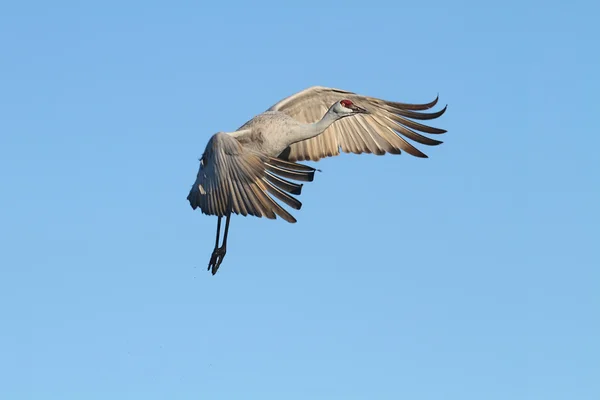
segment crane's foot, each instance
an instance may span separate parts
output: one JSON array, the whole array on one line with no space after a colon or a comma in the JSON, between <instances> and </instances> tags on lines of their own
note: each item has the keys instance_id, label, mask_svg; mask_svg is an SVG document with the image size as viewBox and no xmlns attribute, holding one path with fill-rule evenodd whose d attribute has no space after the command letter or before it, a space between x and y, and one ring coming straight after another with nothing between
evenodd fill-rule
<instances>
[{"instance_id":1,"label":"crane's foot","mask_svg":"<svg viewBox=\"0 0 600 400\"><path fill-rule=\"evenodd\" d=\"M223 246L219 248L215 248L212 254L207 270L211 270L212 267L212 276L216 273L224 258L226 253L226 248L227 247Z\"/></svg>"}]
</instances>

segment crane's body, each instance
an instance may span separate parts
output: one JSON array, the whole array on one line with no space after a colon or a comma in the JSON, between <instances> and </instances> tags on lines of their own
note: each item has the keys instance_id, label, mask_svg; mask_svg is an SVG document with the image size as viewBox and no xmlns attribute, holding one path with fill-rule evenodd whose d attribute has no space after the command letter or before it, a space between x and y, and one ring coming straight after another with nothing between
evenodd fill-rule
<instances>
[{"instance_id":1,"label":"crane's body","mask_svg":"<svg viewBox=\"0 0 600 400\"><path fill-rule=\"evenodd\" d=\"M437 145L443 142L423 136L414 130L440 135L447 131L418 123L410 119L435 119L445 112L446 108L434 113L419 113L414 110L425 110L435 106L437 100L424 104L407 104L386 101L341 90L323 87L311 87L279 102L266 111L254 117L234 132L220 132L213 135L209 141L201 159L197 178L188 195L188 200L193 209L200 208L204 214L218 216L216 245L208 265L214 276L225 256L230 217L232 213L274 219L278 216L293 224L297 220L276 202L273 197L298 211L302 204L292 195L300 195L302 185L292 181L312 182L316 169L296 161L308 160L317 161L321 158L335 156L341 151L350 153L399 154L403 150L417 157L428 157L402 138L399 134L425 145ZM222 217L226 217L223 245L219 247L220 230Z\"/></svg>"},{"instance_id":2,"label":"crane's body","mask_svg":"<svg viewBox=\"0 0 600 400\"><path fill-rule=\"evenodd\" d=\"M307 130L302 128L305 126L295 119L284 113L279 111L267 111L254 117L243 125L236 131L231 133L245 148L261 152L272 157L276 157L295 140Z\"/></svg>"}]
</instances>

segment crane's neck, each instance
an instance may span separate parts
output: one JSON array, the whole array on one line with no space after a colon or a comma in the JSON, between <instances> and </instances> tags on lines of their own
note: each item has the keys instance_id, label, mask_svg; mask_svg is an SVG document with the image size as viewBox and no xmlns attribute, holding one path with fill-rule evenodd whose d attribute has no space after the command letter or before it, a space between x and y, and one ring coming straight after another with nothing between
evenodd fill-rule
<instances>
[{"instance_id":1,"label":"crane's neck","mask_svg":"<svg viewBox=\"0 0 600 400\"><path fill-rule=\"evenodd\" d=\"M343 117L333 111L333 107L331 107L321 120L315 123L303 124L298 125L298 128L292 134L289 139L293 140L290 144L309 139L317 136L321 134L332 124L339 119Z\"/></svg>"}]
</instances>

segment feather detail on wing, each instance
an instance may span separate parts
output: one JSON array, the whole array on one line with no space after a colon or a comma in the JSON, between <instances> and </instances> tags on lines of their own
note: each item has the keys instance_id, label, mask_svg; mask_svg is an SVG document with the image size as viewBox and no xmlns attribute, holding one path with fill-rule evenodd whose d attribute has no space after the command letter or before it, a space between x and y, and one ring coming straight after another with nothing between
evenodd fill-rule
<instances>
[{"instance_id":1,"label":"feather detail on wing","mask_svg":"<svg viewBox=\"0 0 600 400\"><path fill-rule=\"evenodd\" d=\"M278 216L291 223L297 222L295 218L278 204L273 198L274 197L292 208L300 210L302 203L292 196L301 194L302 185L286 180L313 181L315 169L304 165L277 159L243 147L236 138L226 133L216 133L209 141L200 162L200 166L196 181L191 189L187 198L193 209L200 208L203 213L208 215L223 216L230 212L246 216L249 215L274 219Z\"/></svg>"},{"instance_id":2,"label":"feather detail on wing","mask_svg":"<svg viewBox=\"0 0 600 400\"><path fill-rule=\"evenodd\" d=\"M443 134L447 130L431 127L412 120L430 120L440 117L446 110L447 106L436 112L420 112L429 109L437 104L438 98L428 103L422 104L399 103L361 95L351 92L332 88L315 86L311 87L282 100L271 107L268 111L281 111L304 123L312 123L321 119L331 105L340 100L347 99L368 110L370 114L359 114L336 121L320 135L310 139L295 143L286 148L279 157L289 161L318 160L325 157L338 156L342 152L358 154L367 153L382 155L387 153L400 154L402 150L416 157L427 158L425 154L410 143L405 138L424 145L435 146L443 142L422 135L416 131L432 134Z\"/></svg>"}]
</instances>

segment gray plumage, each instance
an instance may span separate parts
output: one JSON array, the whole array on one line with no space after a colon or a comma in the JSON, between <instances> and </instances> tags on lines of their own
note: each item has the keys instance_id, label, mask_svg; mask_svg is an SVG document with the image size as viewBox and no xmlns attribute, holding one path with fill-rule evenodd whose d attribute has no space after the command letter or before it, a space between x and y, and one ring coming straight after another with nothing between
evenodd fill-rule
<instances>
[{"instance_id":1,"label":"gray plumage","mask_svg":"<svg viewBox=\"0 0 600 400\"><path fill-rule=\"evenodd\" d=\"M438 145L443 142L422 135L416 131L433 134L443 134L445 130L424 125L412 120L428 120L438 118L446 111L446 107L434 113L419 112L431 108L437 104L438 98L426 104L412 104L393 102L328 87L311 87L282 100L247 122L234 132L219 132L211 137L201 159L197 178L188 195L188 200L193 209L200 208L203 214L218 216L217 241L209 266L215 274L225 254L227 233L231 213L274 219L278 216L291 223L297 222L295 218L279 204L277 200L298 211L302 204L294 197L301 194L302 184L296 183L313 181L315 169L296 162L306 160L317 161L322 158L340 155L340 151L348 153L399 154L404 151L416 157L427 158L425 154L405 139L410 139L418 143L430 146ZM227 217L223 246L218 247L221 217Z\"/></svg>"},{"instance_id":2,"label":"gray plumage","mask_svg":"<svg viewBox=\"0 0 600 400\"><path fill-rule=\"evenodd\" d=\"M246 147L233 136L226 133L217 133L210 139L201 161L201 166L195 183L188 198L193 208L199 207L206 215L224 216L231 212L245 216L249 215L274 219L277 215L289 222L296 222L296 219L280 206L271 196L275 197L292 208L299 210L302 204L290 194L300 195L302 186L284 179L289 178L301 181L312 181L315 169L309 167L276 159L250 147Z\"/></svg>"}]
</instances>

